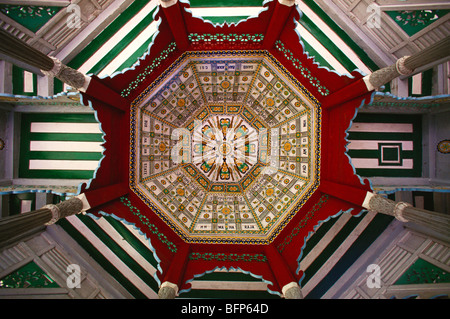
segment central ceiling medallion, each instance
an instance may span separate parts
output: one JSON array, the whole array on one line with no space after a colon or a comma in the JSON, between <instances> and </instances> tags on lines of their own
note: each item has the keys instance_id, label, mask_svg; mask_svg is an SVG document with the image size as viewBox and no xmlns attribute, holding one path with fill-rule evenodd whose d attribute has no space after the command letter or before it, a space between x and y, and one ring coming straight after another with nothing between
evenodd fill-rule
<instances>
[{"instance_id":1,"label":"central ceiling medallion","mask_svg":"<svg viewBox=\"0 0 450 319\"><path fill-rule=\"evenodd\" d=\"M186 242L203 243L239 243L266 244L271 242L307 200L318 186L320 157L320 109L316 100L303 86L266 51L215 51L211 52L186 52L175 62L133 102L131 113L130 185L132 190Z\"/></svg>"},{"instance_id":2,"label":"central ceiling medallion","mask_svg":"<svg viewBox=\"0 0 450 319\"><path fill-rule=\"evenodd\" d=\"M198 124L192 135L192 162L195 169L207 176L210 183L220 182L221 183L232 182L236 183L242 179L257 163L258 159L258 131L240 117L240 116L228 115L213 115Z\"/></svg>"}]
</instances>

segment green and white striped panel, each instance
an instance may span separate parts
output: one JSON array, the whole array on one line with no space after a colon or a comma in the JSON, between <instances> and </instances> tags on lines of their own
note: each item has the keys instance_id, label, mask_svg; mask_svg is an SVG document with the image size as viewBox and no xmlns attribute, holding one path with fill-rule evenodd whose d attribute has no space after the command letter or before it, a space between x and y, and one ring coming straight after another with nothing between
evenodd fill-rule
<instances>
[{"instance_id":1,"label":"green and white striped panel","mask_svg":"<svg viewBox=\"0 0 450 319\"><path fill-rule=\"evenodd\" d=\"M349 136L348 154L351 158L352 163L356 170L357 174L367 177L377 176L394 177L416 177L421 176L422 157L421 124L421 116L407 115L379 114L369 114L365 113L357 116L348 132Z\"/></svg>"},{"instance_id":2,"label":"green and white striped panel","mask_svg":"<svg viewBox=\"0 0 450 319\"><path fill-rule=\"evenodd\" d=\"M93 113L85 114L51 114L23 113L21 121L21 138L19 172L19 178L75 179L88 179L92 178L102 156L103 149L102 145L103 141L102 133Z\"/></svg>"},{"instance_id":3,"label":"green and white striped panel","mask_svg":"<svg viewBox=\"0 0 450 319\"><path fill-rule=\"evenodd\" d=\"M101 77L114 74L132 66L141 57L145 54L157 30L158 22L153 19L158 4L157 0L149 1L135 1L111 23L74 58L67 65L87 74L95 74ZM322 65L342 73L348 73L357 68L366 73L377 67L357 45L330 20L325 19L329 17L312 1L306 1L299 3L303 16L298 26L298 31L302 36L302 41L307 51ZM236 23L251 16L256 16L263 8L263 0L252 0L244 1L240 0L220 1L190 0L192 13L214 23Z\"/></svg>"},{"instance_id":4,"label":"green and white striped panel","mask_svg":"<svg viewBox=\"0 0 450 319\"><path fill-rule=\"evenodd\" d=\"M99 264L136 298L157 298L158 283L154 276L158 267L158 262L152 251L149 241L137 230L133 226L125 224L110 216L94 219L85 215L75 215L57 222L60 226L74 238L88 253ZM308 239L301 258L300 267L305 273L302 283L302 288L306 298L321 298L353 263L385 229L392 220L391 216L372 213L364 213L358 217L354 217L349 213L344 213L321 224L317 231ZM254 277L250 274L237 270L217 269L205 274L198 274L191 283L192 289L181 294L179 298L252 298L263 299L280 297L267 291L267 283L263 279Z\"/></svg>"}]
</instances>

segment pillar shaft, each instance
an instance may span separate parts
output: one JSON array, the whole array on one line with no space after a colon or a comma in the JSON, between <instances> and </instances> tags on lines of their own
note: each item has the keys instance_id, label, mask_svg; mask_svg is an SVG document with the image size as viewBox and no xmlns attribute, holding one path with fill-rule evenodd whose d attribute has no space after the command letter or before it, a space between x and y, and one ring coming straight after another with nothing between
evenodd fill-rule
<instances>
[{"instance_id":1,"label":"pillar shaft","mask_svg":"<svg viewBox=\"0 0 450 319\"><path fill-rule=\"evenodd\" d=\"M413 70L428 64L446 57L450 56L450 37L447 37L442 40L437 42L423 50L405 59L405 67Z\"/></svg>"},{"instance_id":2,"label":"pillar shaft","mask_svg":"<svg viewBox=\"0 0 450 319\"><path fill-rule=\"evenodd\" d=\"M0 27L0 52L4 54L15 58L25 63L45 71L50 71L54 67L54 63L52 59L38 50L32 47L25 43L6 31Z\"/></svg>"},{"instance_id":3,"label":"pillar shaft","mask_svg":"<svg viewBox=\"0 0 450 319\"><path fill-rule=\"evenodd\" d=\"M76 70L65 65L58 59L54 57L50 57L37 50L0 28L0 53L7 55L27 64L40 69L45 76L52 77L56 77L64 83L81 92L85 92L88 96L103 102L121 111L127 111L129 108L129 102L118 93L112 89L103 84L98 77L90 77Z\"/></svg>"},{"instance_id":4,"label":"pillar shaft","mask_svg":"<svg viewBox=\"0 0 450 319\"><path fill-rule=\"evenodd\" d=\"M61 218L63 218L81 212L83 207L83 203L81 199L75 197L55 205L47 205L40 209L16 215L9 216L2 219L0 219L0 243L2 243L42 226L49 225L54 223Z\"/></svg>"},{"instance_id":5,"label":"pillar shaft","mask_svg":"<svg viewBox=\"0 0 450 319\"><path fill-rule=\"evenodd\" d=\"M382 196L353 187L326 181L321 182L320 190L330 195L348 202L362 207L369 210L395 217L398 220L404 222L411 222L422 225L447 236L450 232L450 215L440 213L426 210L414 207L405 202L396 202Z\"/></svg>"},{"instance_id":6,"label":"pillar shaft","mask_svg":"<svg viewBox=\"0 0 450 319\"><path fill-rule=\"evenodd\" d=\"M424 226L446 236L450 233L450 215L426 210L414 207L407 203L403 202L396 202L379 195L371 195L366 208L377 212L392 216L403 222L410 222Z\"/></svg>"},{"instance_id":7,"label":"pillar shaft","mask_svg":"<svg viewBox=\"0 0 450 319\"><path fill-rule=\"evenodd\" d=\"M25 63L40 69L46 76L50 76L58 78L58 79L76 89L85 92L89 84L90 78L82 73L63 64L57 59L46 55L0 28L0 52L8 56L12 57Z\"/></svg>"},{"instance_id":8,"label":"pillar shaft","mask_svg":"<svg viewBox=\"0 0 450 319\"><path fill-rule=\"evenodd\" d=\"M396 63L376 71L329 95L322 100L322 108L331 108L350 100L357 98L382 86L390 82L401 75L410 75L418 68L443 59L443 58L450 57L450 37L446 37L446 38L434 44L429 47L410 56L403 57L397 60Z\"/></svg>"},{"instance_id":9,"label":"pillar shaft","mask_svg":"<svg viewBox=\"0 0 450 319\"><path fill-rule=\"evenodd\" d=\"M29 232L38 228L53 224L59 220L66 217L83 212L111 201L124 195L128 192L128 188L121 184L115 184L102 188L90 191L89 190L77 196L57 204L49 204L37 210L7 217L0 219L0 245L5 242Z\"/></svg>"}]
</instances>

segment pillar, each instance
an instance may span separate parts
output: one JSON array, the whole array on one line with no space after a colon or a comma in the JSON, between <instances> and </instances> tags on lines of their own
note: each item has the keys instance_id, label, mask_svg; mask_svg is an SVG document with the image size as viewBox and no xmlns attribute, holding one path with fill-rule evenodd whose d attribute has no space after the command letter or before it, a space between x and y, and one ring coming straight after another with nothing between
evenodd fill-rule
<instances>
[{"instance_id":1,"label":"pillar","mask_svg":"<svg viewBox=\"0 0 450 319\"><path fill-rule=\"evenodd\" d=\"M118 93L106 86L96 77L90 77L76 70L65 65L58 59L54 57L50 57L37 50L4 30L0 27L0 41L3 45L0 48L0 53L7 55L27 64L40 69L43 74L48 77L55 77L78 91L85 93L91 97L99 100L122 111L126 111L129 106L129 102Z\"/></svg>"},{"instance_id":2,"label":"pillar","mask_svg":"<svg viewBox=\"0 0 450 319\"><path fill-rule=\"evenodd\" d=\"M426 210L414 207L410 204L402 201L396 202L382 196L371 193L368 193L364 203L364 208L388 215L393 216L398 220L404 222L410 222L424 226L446 236L450 233L450 215Z\"/></svg>"},{"instance_id":3,"label":"pillar","mask_svg":"<svg viewBox=\"0 0 450 319\"><path fill-rule=\"evenodd\" d=\"M84 207L83 199L79 197L75 197L57 204L53 204L47 205L40 209L16 215L9 216L0 220L0 243L2 243L33 230L39 227L52 224L62 218L81 212Z\"/></svg>"},{"instance_id":4,"label":"pillar","mask_svg":"<svg viewBox=\"0 0 450 319\"><path fill-rule=\"evenodd\" d=\"M58 59L54 57L49 57L53 62L53 66L50 70L42 69L41 70L44 75L50 77L55 77L62 81L62 82L67 84L73 88L82 92L86 92L90 82L91 78L76 70L69 67L65 65Z\"/></svg>"},{"instance_id":5,"label":"pillar","mask_svg":"<svg viewBox=\"0 0 450 319\"><path fill-rule=\"evenodd\" d=\"M281 288L283 297L286 299L303 299L303 296L300 287L296 281L289 268L283 258L273 245L268 245L265 250L266 256L268 260L269 265L273 272L278 284Z\"/></svg>"},{"instance_id":6,"label":"pillar","mask_svg":"<svg viewBox=\"0 0 450 319\"><path fill-rule=\"evenodd\" d=\"M55 204L49 204L37 210L7 217L0 219L0 244L27 233L40 227L51 225L55 223L59 220L75 214L82 213L92 208L97 207L120 197L128 193L128 188L122 184L115 184L94 190L89 190L65 201Z\"/></svg>"},{"instance_id":7,"label":"pillar","mask_svg":"<svg viewBox=\"0 0 450 319\"><path fill-rule=\"evenodd\" d=\"M173 260L172 260L165 276L159 290L158 295L160 299L174 299L178 294L179 289L183 282L185 271L187 266L190 249L190 245L183 243L180 248L174 256Z\"/></svg>"},{"instance_id":8,"label":"pillar","mask_svg":"<svg viewBox=\"0 0 450 319\"><path fill-rule=\"evenodd\" d=\"M410 56L405 56L399 59L393 64L387 67L378 70L325 97L322 101L322 108L331 108L361 96L378 88L390 82L400 76L407 76L412 74L414 70L420 67L444 59L442 58L450 57L450 37L446 37L446 38L434 44L429 47Z\"/></svg>"},{"instance_id":9,"label":"pillar","mask_svg":"<svg viewBox=\"0 0 450 319\"><path fill-rule=\"evenodd\" d=\"M402 222L410 222L427 227L446 236L450 233L450 215L440 213L426 210L414 207L410 204L402 201L397 202L376 194L372 192L368 192L352 186L343 185L327 181L321 181L320 190L325 193L371 211L392 216Z\"/></svg>"}]
</instances>

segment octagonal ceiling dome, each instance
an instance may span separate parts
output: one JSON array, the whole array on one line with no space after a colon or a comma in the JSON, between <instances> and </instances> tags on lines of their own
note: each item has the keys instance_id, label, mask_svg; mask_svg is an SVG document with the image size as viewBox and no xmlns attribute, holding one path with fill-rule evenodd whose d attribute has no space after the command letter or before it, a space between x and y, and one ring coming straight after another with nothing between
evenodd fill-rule
<instances>
[{"instance_id":1,"label":"octagonal ceiling dome","mask_svg":"<svg viewBox=\"0 0 450 319\"><path fill-rule=\"evenodd\" d=\"M320 148L320 109L315 99L268 51L230 51L186 52L178 59L132 103L131 114L130 188L186 242L205 243L241 243L266 244L271 242L315 190L319 182Z\"/></svg>"}]
</instances>

